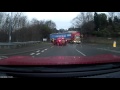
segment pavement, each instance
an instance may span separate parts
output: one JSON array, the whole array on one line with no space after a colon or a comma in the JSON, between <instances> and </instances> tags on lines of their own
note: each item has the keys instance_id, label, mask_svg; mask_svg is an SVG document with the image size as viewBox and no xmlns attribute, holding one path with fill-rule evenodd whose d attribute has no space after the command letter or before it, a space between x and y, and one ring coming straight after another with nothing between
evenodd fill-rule
<instances>
[{"instance_id":1,"label":"pavement","mask_svg":"<svg viewBox=\"0 0 120 90\"><path fill-rule=\"evenodd\" d=\"M20 49L11 49L7 50L3 49L0 50L0 57L6 57L18 55L23 56L39 57L43 57L58 56L91 56L100 55L107 54L120 55L120 47L112 47L112 45L109 45L95 44L84 43L80 44L68 44L65 46L55 46L50 43L46 43L44 44L40 44L29 47L25 47Z\"/></svg>"}]
</instances>

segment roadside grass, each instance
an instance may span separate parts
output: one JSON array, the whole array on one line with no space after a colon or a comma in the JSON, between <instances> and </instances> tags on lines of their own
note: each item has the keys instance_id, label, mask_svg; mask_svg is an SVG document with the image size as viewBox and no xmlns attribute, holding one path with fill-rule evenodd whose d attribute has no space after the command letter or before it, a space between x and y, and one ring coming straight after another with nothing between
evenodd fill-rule
<instances>
[{"instance_id":1,"label":"roadside grass","mask_svg":"<svg viewBox=\"0 0 120 90\"><path fill-rule=\"evenodd\" d=\"M104 44L102 45L108 45L112 46L114 42L115 41L116 41L116 45L119 46L120 46L120 38L115 39L113 38L109 38L97 37L93 38L89 37L91 38L85 38L81 41L84 43L97 44L102 44L100 45Z\"/></svg>"}]
</instances>

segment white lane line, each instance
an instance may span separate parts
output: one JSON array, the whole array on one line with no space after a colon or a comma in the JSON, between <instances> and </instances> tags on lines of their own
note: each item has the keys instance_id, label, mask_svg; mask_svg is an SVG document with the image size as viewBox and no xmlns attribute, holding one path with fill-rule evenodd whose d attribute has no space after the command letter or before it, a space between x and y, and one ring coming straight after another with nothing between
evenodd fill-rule
<instances>
[{"instance_id":1,"label":"white lane line","mask_svg":"<svg viewBox=\"0 0 120 90\"><path fill-rule=\"evenodd\" d=\"M43 52L44 52L44 50L40 51Z\"/></svg>"},{"instance_id":2,"label":"white lane line","mask_svg":"<svg viewBox=\"0 0 120 90\"><path fill-rule=\"evenodd\" d=\"M0 60L2 59L9 58L7 56L0 56Z\"/></svg>"},{"instance_id":3,"label":"white lane line","mask_svg":"<svg viewBox=\"0 0 120 90\"><path fill-rule=\"evenodd\" d=\"M35 54L37 55L41 54L39 53Z\"/></svg>"},{"instance_id":4,"label":"white lane line","mask_svg":"<svg viewBox=\"0 0 120 90\"><path fill-rule=\"evenodd\" d=\"M99 49L112 52L119 53L120 53L120 51L110 50L102 48L96 48Z\"/></svg>"},{"instance_id":5,"label":"white lane line","mask_svg":"<svg viewBox=\"0 0 120 90\"><path fill-rule=\"evenodd\" d=\"M35 51L39 49L43 49L47 47L43 47L41 48L35 49L27 51L20 52L16 53L4 54L0 54L1 55L11 55L24 53L29 53L33 51Z\"/></svg>"},{"instance_id":6,"label":"white lane line","mask_svg":"<svg viewBox=\"0 0 120 90\"><path fill-rule=\"evenodd\" d=\"M34 55L36 53L32 53L29 55Z\"/></svg>"},{"instance_id":7,"label":"white lane line","mask_svg":"<svg viewBox=\"0 0 120 90\"><path fill-rule=\"evenodd\" d=\"M83 55L83 56L87 56L85 54L80 51L76 49L76 51Z\"/></svg>"},{"instance_id":8,"label":"white lane line","mask_svg":"<svg viewBox=\"0 0 120 90\"><path fill-rule=\"evenodd\" d=\"M53 48L53 46L50 47Z\"/></svg>"},{"instance_id":9,"label":"white lane line","mask_svg":"<svg viewBox=\"0 0 120 90\"><path fill-rule=\"evenodd\" d=\"M35 52L40 52L40 50L39 50Z\"/></svg>"},{"instance_id":10,"label":"white lane line","mask_svg":"<svg viewBox=\"0 0 120 90\"><path fill-rule=\"evenodd\" d=\"M47 50L46 48L45 50Z\"/></svg>"}]
</instances>

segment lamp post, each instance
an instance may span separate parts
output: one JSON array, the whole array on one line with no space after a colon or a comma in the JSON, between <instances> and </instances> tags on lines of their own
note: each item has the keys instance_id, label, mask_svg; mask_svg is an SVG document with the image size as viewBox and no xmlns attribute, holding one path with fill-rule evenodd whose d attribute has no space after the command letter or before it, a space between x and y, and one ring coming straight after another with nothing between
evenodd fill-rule
<instances>
[{"instance_id":1,"label":"lamp post","mask_svg":"<svg viewBox=\"0 0 120 90\"><path fill-rule=\"evenodd\" d=\"M11 38L12 26L12 11L11 13L10 24L9 35L9 43L11 43Z\"/></svg>"}]
</instances>

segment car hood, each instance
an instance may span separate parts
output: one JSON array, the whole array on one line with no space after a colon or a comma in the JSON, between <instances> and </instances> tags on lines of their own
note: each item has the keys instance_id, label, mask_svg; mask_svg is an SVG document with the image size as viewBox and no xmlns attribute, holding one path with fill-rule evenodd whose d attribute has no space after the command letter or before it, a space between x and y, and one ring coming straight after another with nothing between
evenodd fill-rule
<instances>
[{"instance_id":1,"label":"car hood","mask_svg":"<svg viewBox=\"0 0 120 90\"><path fill-rule=\"evenodd\" d=\"M120 62L120 56L118 56L110 54L106 54L104 55L88 56L55 56L51 57L53 56L49 57L36 57L36 58L29 56L12 56L6 59L1 59L0 61L0 65L69 65L73 64L71 65L76 64L98 64L107 63Z\"/></svg>"}]
</instances>

